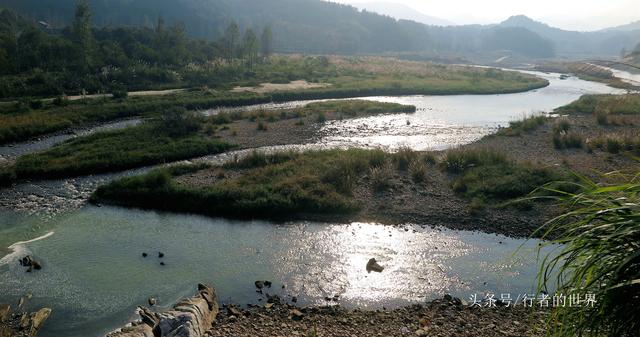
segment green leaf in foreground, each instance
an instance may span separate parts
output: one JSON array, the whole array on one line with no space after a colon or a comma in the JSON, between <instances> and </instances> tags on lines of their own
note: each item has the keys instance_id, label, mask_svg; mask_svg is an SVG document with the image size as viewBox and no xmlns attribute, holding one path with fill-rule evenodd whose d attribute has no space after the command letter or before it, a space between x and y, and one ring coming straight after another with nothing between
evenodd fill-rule
<instances>
[{"instance_id":1,"label":"green leaf in foreground","mask_svg":"<svg viewBox=\"0 0 640 337\"><path fill-rule=\"evenodd\" d=\"M571 210L546 224L542 229L545 237L555 237L547 245L559 244L563 247L558 255L547 255L539 275L539 285L541 290L548 285L557 285L558 293L569 294L595 294L596 303L592 306L570 307L557 307L549 319L550 334L554 336L640 336L640 185L637 176L628 176L622 183L606 185L596 183L582 176L580 186L582 192L573 194L567 193L558 198Z\"/></svg>"}]
</instances>

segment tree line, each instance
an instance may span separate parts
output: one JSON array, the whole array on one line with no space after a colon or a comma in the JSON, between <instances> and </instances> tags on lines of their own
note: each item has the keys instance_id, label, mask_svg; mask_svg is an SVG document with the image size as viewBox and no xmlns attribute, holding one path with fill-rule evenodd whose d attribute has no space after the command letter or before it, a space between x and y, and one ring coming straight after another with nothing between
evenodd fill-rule
<instances>
[{"instance_id":1,"label":"tree line","mask_svg":"<svg viewBox=\"0 0 640 337\"><path fill-rule=\"evenodd\" d=\"M159 17L153 27L94 27L91 10L86 0L77 1L71 24L62 29L53 30L41 23L35 23L8 9L0 9L0 75L4 79L0 85L0 97L16 97L26 95L57 95L65 93L112 91L118 88L144 88L154 85L177 84L185 80L181 70L191 65L223 67L234 67L238 71L251 71L256 64L269 58L273 53L273 31L267 24L257 34L251 27L242 31L236 21L231 21L222 37L212 41L188 37L184 23L166 24L163 17Z\"/></svg>"}]
</instances>

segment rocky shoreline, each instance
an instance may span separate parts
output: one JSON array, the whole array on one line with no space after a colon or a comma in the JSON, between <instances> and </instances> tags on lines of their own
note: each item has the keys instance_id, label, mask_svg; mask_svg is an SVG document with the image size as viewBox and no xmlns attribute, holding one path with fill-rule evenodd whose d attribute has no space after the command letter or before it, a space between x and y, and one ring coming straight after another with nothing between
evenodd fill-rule
<instances>
[{"instance_id":1,"label":"rocky shoreline","mask_svg":"<svg viewBox=\"0 0 640 337\"><path fill-rule=\"evenodd\" d=\"M219 311L214 289L200 284L196 296L180 301L171 311L156 313L147 308L138 308L142 319L112 333L106 337L141 337L164 336L196 337L233 336L302 336L311 337L324 336L328 337L387 336L511 336L542 335L545 331L545 322L550 310L533 307L498 305L491 308L470 305L462 300L446 295L441 299L391 310L384 309L374 310L350 310L339 306L305 307L298 307L293 303L287 303L276 296L270 296L265 305L252 305L245 309L233 304L223 305Z\"/></svg>"},{"instance_id":2,"label":"rocky shoreline","mask_svg":"<svg viewBox=\"0 0 640 337\"><path fill-rule=\"evenodd\" d=\"M51 314L52 310L48 308L43 308L35 312L27 312L22 308L30 297L29 295L21 299L15 311L13 309L10 304L0 304L0 337L35 337Z\"/></svg>"}]
</instances>

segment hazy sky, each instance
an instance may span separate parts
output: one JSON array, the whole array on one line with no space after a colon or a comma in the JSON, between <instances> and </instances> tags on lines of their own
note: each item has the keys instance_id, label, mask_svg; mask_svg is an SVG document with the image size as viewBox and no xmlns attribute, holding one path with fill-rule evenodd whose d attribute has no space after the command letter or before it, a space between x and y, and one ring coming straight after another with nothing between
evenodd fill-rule
<instances>
[{"instance_id":1,"label":"hazy sky","mask_svg":"<svg viewBox=\"0 0 640 337\"><path fill-rule=\"evenodd\" d=\"M501 21L512 15L523 14L535 19L560 28L575 30L594 30L628 23L634 21L640 20L640 0L498 0L332 0L330 1L356 5L365 2L377 2L400 3L407 5L428 15L434 16L449 20L459 24L480 23L493 23Z\"/></svg>"}]
</instances>

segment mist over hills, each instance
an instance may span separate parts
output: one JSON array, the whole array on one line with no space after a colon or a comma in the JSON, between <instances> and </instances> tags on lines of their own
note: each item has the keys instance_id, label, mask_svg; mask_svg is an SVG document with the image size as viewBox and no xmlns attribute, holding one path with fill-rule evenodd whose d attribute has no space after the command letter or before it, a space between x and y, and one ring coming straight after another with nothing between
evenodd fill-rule
<instances>
[{"instance_id":1,"label":"mist over hills","mask_svg":"<svg viewBox=\"0 0 640 337\"><path fill-rule=\"evenodd\" d=\"M640 31L623 29L583 33L561 30L532 20L524 16L515 16L497 25L434 26L404 19L398 20L389 16L363 11L351 6L316 0L90 0L94 25L102 27L127 25L152 27L161 15L168 23L183 23L188 33L193 37L211 40L220 38L230 22L236 21L242 29L253 28L258 30L267 25L273 28L275 50L281 52L330 53L343 54L378 53L392 52L470 54L503 52L532 58L567 57L617 57L623 48L630 50L640 41ZM72 17L76 0L0 0L0 5L38 21L45 21L58 28L68 25ZM404 12L406 8L397 7L399 12ZM421 21L429 19L414 17Z\"/></svg>"},{"instance_id":2,"label":"mist over hills","mask_svg":"<svg viewBox=\"0 0 640 337\"><path fill-rule=\"evenodd\" d=\"M428 25L443 26L451 26L456 24L454 22L433 16L428 15L408 6L396 3L382 2L364 2L354 5L360 9L365 9L379 14L386 15L399 19L409 20Z\"/></svg>"},{"instance_id":3,"label":"mist over hills","mask_svg":"<svg viewBox=\"0 0 640 337\"><path fill-rule=\"evenodd\" d=\"M498 25L505 27L520 27L525 28L554 43L558 55L582 57L589 56L618 56L623 49L631 50L640 40L640 29L635 29L633 24L610 29L591 32L587 32L569 31L549 26L549 25L536 21L523 15L519 15L510 17Z\"/></svg>"}]
</instances>

